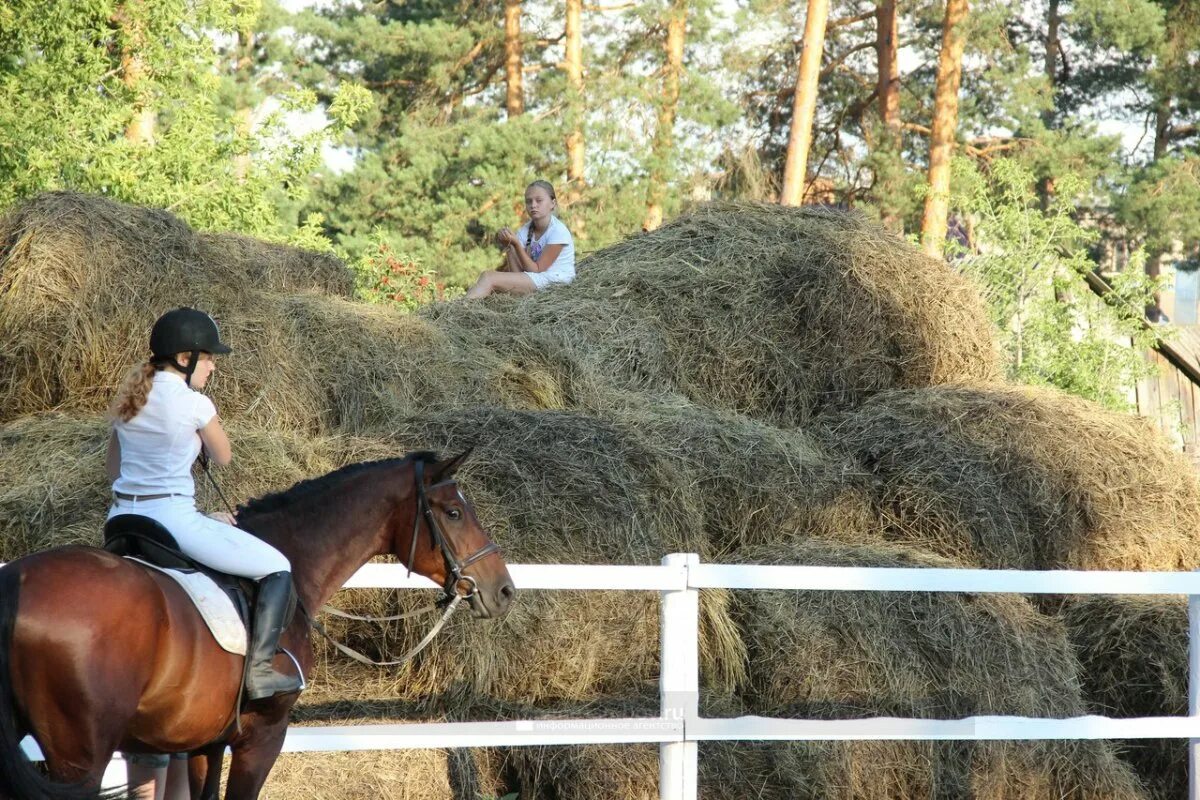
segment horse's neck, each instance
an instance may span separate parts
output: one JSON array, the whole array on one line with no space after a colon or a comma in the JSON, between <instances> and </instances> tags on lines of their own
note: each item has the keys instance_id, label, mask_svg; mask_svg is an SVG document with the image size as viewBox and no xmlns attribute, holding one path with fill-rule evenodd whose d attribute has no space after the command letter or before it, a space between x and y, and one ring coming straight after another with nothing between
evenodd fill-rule
<instances>
[{"instance_id":1,"label":"horse's neck","mask_svg":"<svg viewBox=\"0 0 1200 800\"><path fill-rule=\"evenodd\" d=\"M318 496L301 498L294 505L245 520L246 527L281 551L290 560L297 593L302 603L314 614L365 562L384 551L387 539L386 531L396 510L394 502L386 501L377 490L378 482L372 482L368 473L362 473Z\"/></svg>"}]
</instances>

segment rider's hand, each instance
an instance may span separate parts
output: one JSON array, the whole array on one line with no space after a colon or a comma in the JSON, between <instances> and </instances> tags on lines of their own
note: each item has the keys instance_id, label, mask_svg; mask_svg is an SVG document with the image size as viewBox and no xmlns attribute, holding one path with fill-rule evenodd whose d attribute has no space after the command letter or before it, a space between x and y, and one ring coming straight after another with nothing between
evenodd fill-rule
<instances>
[{"instance_id":1,"label":"rider's hand","mask_svg":"<svg viewBox=\"0 0 1200 800\"><path fill-rule=\"evenodd\" d=\"M215 520L232 526L236 526L237 522L236 518L232 513L221 511L207 513L208 517Z\"/></svg>"}]
</instances>

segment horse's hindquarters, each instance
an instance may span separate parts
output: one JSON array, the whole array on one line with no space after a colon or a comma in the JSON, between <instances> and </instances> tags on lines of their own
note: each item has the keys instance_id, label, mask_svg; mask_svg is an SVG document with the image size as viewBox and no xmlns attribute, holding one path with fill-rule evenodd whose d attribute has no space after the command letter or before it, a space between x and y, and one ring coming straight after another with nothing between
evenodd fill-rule
<instances>
[{"instance_id":1,"label":"horse's hindquarters","mask_svg":"<svg viewBox=\"0 0 1200 800\"><path fill-rule=\"evenodd\" d=\"M184 598L175 598L142 567L95 548L68 547L28 556L12 564L22 575L11 656L13 684L19 710L42 747L52 774L58 780L72 780L102 769L120 743L135 739L167 751L191 749L218 736L231 715L241 659L220 650Z\"/></svg>"}]
</instances>

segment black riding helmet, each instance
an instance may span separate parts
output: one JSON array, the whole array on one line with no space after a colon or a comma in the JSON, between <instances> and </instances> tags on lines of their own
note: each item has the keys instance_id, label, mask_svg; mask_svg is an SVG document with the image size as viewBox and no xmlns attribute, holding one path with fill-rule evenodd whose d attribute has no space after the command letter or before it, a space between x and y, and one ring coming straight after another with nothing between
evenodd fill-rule
<instances>
[{"instance_id":1,"label":"black riding helmet","mask_svg":"<svg viewBox=\"0 0 1200 800\"><path fill-rule=\"evenodd\" d=\"M232 349L221 341L216 323L207 313L191 308L181 307L165 313L154 323L150 338L150 349L155 360L170 363L185 374L185 379L189 386L191 377L202 351L212 354L228 354ZM173 356L184 352L190 353L187 365L180 365Z\"/></svg>"}]
</instances>

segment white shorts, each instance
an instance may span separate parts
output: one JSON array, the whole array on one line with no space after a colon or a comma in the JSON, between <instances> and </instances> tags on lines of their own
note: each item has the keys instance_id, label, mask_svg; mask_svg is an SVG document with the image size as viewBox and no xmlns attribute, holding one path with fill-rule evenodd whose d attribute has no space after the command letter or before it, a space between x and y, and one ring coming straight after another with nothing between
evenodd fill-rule
<instances>
[{"instance_id":1,"label":"white shorts","mask_svg":"<svg viewBox=\"0 0 1200 800\"><path fill-rule=\"evenodd\" d=\"M174 537L184 553L212 569L232 575L255 579L277 572L290 572L290 564L287 558L271 545L247 532L206 516L196 509L193 497L178 496L144 501L114 499L107 518L122 514L137 514L153 519L165 527Z\"/></svg>"},{"instance_id":2,"label":"white shorts","mask_svg":"<svg viewBox=\"0 0 1200 800\"><path fill-rule=\"evenodd\" d=\"M569 284L574 277L573 273L556 273L552 269L542 272L527 272L525 273L533 283L535 290L540 291L554 284Z\"/></svg>"}]
</instances>

